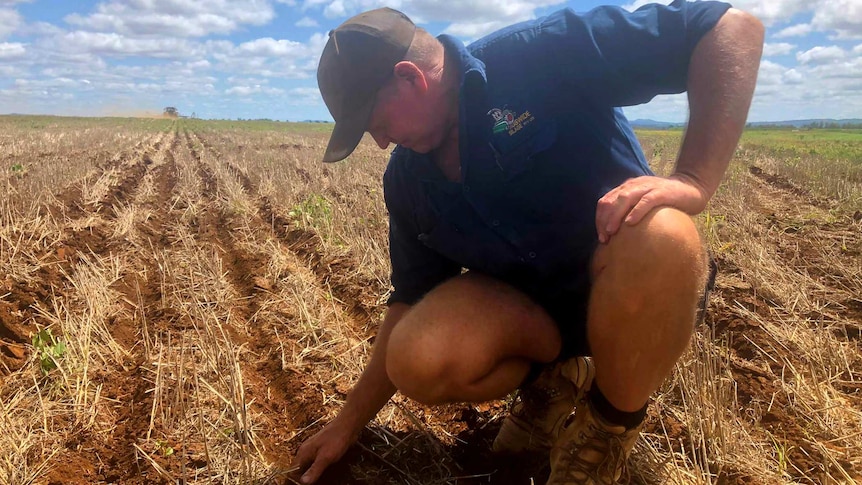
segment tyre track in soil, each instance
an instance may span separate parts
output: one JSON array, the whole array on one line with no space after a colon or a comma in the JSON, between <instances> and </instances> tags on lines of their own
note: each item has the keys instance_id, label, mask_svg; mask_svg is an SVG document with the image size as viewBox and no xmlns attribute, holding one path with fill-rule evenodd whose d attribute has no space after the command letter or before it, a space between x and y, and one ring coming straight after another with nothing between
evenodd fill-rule
<instances>
[{"instance_id":1,"label":"tyre track in soil","mask_svg":"<svg viewBox=\"0 0 862 485\"><path fill-rule=\"evenodd\" d=\"M765 302L749 284L719 284L715 291L726 304L708 313L706 323L713 328L717 338L726 340L727 346L733 351L729 365L736 387L738 405L742 408L761 409L760 426L789 445L786 451L788 460L798 468L786 470L793 479L805 482L814 477L824 477L825 469L834 476L843 476L814 443L836 439L831 435L813 435L802 418L792 412L794 405L780 383L785 371L782 359L790 360L798 368L806 368L808 364L799 360L787 342L779 342L763 328L759 322L733 306L738 305L765 321L800 319L799 315L790 314L776 304ZM842 323L831 331L837 339L851 342L859 339L859 331L853 322L862 322L862 312L853 307L853 298L845 289L850 283L843 271L857 262L853 258L858 256L860 236L851 218L829 223L813 222L801 232L796 224L805 213L830 206L828 200L816 198L783 178L752 167L751 175L756 196L755 209L759 211L765 227L780 228L772 238L782 263L798 272L809 274L826 287L828 296L843 295L845 299L824 313L801 315L813 322L823 322L824 318ZM850 234L851 250L837 256L838 264L824 260L818 240ZM833 386L856 405L862 408L862 398L860 386L848 387ZM719 272L739 280L743 272L732 263L719 258ZM838 465L856 479L862 479L862 470L854 469L852 463L833 453ZM764 349L777 349L783 355L774 361L763 357ZM753 483L753 478L744 475L728 477L739 483ZM860 382L862 375L843 376L848 381ZM771 201L768 207L758 201Z\"/></svg>"},{"instance_id":2,"label":"tyre track in soil","mask_svg":"<svg viewBox=\"0 0 862 485\"><path fill-rule=\"evenodd\" d=\"M275 322L265 321L256 317L268 289L255 284L255 276L265 274L266 260L237 247L233 233L239 221L219 210L216 198L222 183L204 159L195 141L207 150L195 133L185 131L184 136L203 184L203 197L207 201L195 226L199 244L211 244L218 248L226 274L238 295L235 307L239 312L239 318L249 326L247 334L241 334L233 328L230 334L236 345L247 344L258 358L255 362L241 362L247 394L270 423L257 433L264 445L264 454L280 468L285 469L289 466L296 444L292 430L304 429L311 424L320 408L320 394L305 383L301 375L288 369L282 369L281 359L274 356L278 340L274 328ZM270 229L256 216L241 221L255 229L271 233ZM225 163L216 156L213 163Z\"/></svg>"},{"instance_id":3,"label":"tyre track in soil","mask_svg":"<svg viewBox=\"0 0 862 485\"><path fill-rule=\"evenodd\" d=\"M501 457L491 453L491 445L499 425L490 422L490 416L503 414L507 406L501 401L477 405L455 404L439 406L426 406L407 400L401 402L401 406L425 426L435 425L446 428L451 436L456 436L454 445L446 446L437 441L430 443L428 430L388 433L392 437L401 441L398 446L382 439L365 429L359 440L361 447L353 447L341 461L330 468L320 481L323 485L330 484L365 483L354 478L350 468L366 462L379 474L375 479L401 482L405 477L369 449L384 449L392 451L399 446L410 448L414 445L423 449L423 453L413 455L410 460L415 469L438 469L442 466L450 471L450 476L476 476L476 479L459 479L458 483L468 484L475 483L528 483L533 479L543 482L548 476L547 459L537 460L535 456L519 457ZM330 290L342 307L343 312L352 317L354 331L373 341L381 310L377 297L387 291L378 281L361 276L352 260L327 256L318 243L319 237L312 231L296 227L293 221L279 214L270 200L261 194L250 178L242 169L226 160L220 160L248 194L257 201L258 217L290 250L300 257L316 277L318 286ZM208 141L193 133L199 145L223 157ZM312 409L311 416L320 416L320 409ZM319 396L311 396L312 400L319 400Z\"/></svg>"},{"instance_id":4,"label":"tyre track in soil","mask_svg":"<svg viewBox=\"0 0 862 485\"><path fill-rule=\"evenodd\" d=\"M271 201L260 193L247 175L235 165L224 159L218 151L196 133L189 133L189 146L199 160L202 156L195 149L196 144L210 152L240 184L245 192L256 203L257 213L252 222L255 227L273 236L295 256L297 264L305 267L316 280L316 284L323 292L332 294L346 323L356 335L367 339L376 330L379 308L375 297L383 292L378 282L360 276L354 263L350 259L327 256L319 244L318 236L312 231L295 228L293 222L278 214ZM285 406L275 405L276 414L269 413L274 427L301 430L298 435L285 438L281 432L282 442L291 441L270 457L282 468L287 467L302 441L320 427L315 424L321 415L320 394L323 390L310 386L302 376L293 372L285 373L276 361L271 360L256 368L262 381L251 387L250 394L255 394L254 388L263 389L270 384L287 390ZM378 455L360 447L352 447L341 461L330 466L318 482L320 485L362 483L354 478L350 468L362 463L382 464ZM270 330L252 337L256 342L252 347L263 353L267 347L272 348L275 337ZM381 442L365 430L359 441L373 447L392 445ZM400 481L404 478L391 469L387 469L382 476L378 473L377 480ZM348 390L346 383L332 385L327 391L345 398ZM431 467L435 466L434 460L440 456L418 456L421 461ZM417 432L413 442L421 442L427 438L427 433ZM418 415L426 414L418 406L407 404ZM262 268L248 270L245 274L263 274ZM448 406L444 413L447 420L452 414ZM210 189L216 188L217 183L209 183ZM247 288L251 282L240 283ZM261 291L256 286L252 291Z\"/></svg>"},{"instance_id":5,"label":"tyre track in soil","mask_svg":"<svg viewBox=\"0 0 862 485\"><path fill-rule=\"evenodd\" d=\"M97 373L91 376L93 384L102 386L101 396L111 403L115 418L113 431L106 439L89 432L79 433L66 443L67 452L57 459L57 464L49 475L49 483L92 483L98 481L130 483L167 483L155 476L142 475L140 463L134 445L146 435L153 398L145 351L140 344L140 326L143 319L157 320L158 316L150 314L152 308L160 304L161 294L158 280L145 278L132 268L145 267L148 275L158 275L153 258L148 258L129 240L112 238L110 229L90 231L68 240L68 260L74 260L77 253L94 254L100 258L114 253L132 257L128 262L129 269L111 286L125 297L125 307L133 317L117 316L106 323L113 338L130 353L122 369L115 369L108 375ZM157 214L168 210L171 194L176 183L176 169L172 152L177 142L175 133L174 140L165 147L163 135L138 153L138 158L121 161L118 166L125 166L122 178L98 204L78 205L88 211L78 215L80 219L103 213L110 222L116 222L116 211L133 201L138 187L146 175L152 177L156 193L154 197L139 202L138 207L157 215L143 222L136 221L135 227L146 239L150 248L163 249L169 246L163 221ZM82 482L70 482L71 477L80 478ZM162 163L155 163L155 158L161 159Z\"/></svg>"},{"instance_id":6,"label":"tyre track in soil","mask_svg":"<svg viewBox=\"0 0 862 485\"><path fill-rule=\"evenodd\" d=\"M92 216L97 207L83 202L83 185L91 178L96 181L101 174L130 162L134 165L145 164L144 158L157 149L163 138L163 134L153 134L139 141L131 148L115 156L100 168L96 176L69 184L55 195L57 202L41 207L39 216L49 217L63 224L68 235L55 247L37 254L37 259L43 263L34 273L32 282L15 281L10 278L0 282L0 294L7 295L0 303L0 373L17 369L26 363L27 356L24 344L29 342L29 334L35 330L34 323L46 324L36 310L36 306L46 309L52 308L53 290L63 287L64 271L68 273L74 262L78 261L78 253L85 254L89 253L104 254L108 249L108 235L102 227L74 229L74 224ZM113 188L105 198L95 205L113 204L123 199L122 192ZM127 189L134 186L138 171L134 171L120 183Z\"/></svg>"},{"instance_id":7,"label":"tyre track in soil","mask_svg":"<svg viewBox=\"0 0 862 485\"><path fill-rule=\"evenodd\" d=\"M57 193L57 204L53 204L46 207L46 213L59 220L72 219L78 219L87 212L93 209L91 204L88 208L83 199L83 184L87 183L89 179L98 180L101 175L111 170L120 168L129 161L133 161L144 154L150 154L157 150L166 135L164 132L152 134L139 141L130 149L122 151L102 164L97 163L98 172L96 176L89 177L83 181L74 182Z\"/></svg>"},{"instance_id":8,"label":"tyre track in soil","mask_svg":"<svg viewBox=\"0 0 862 485\"><path fill-rule=\"evenodd\" d=\"M259 219L271 229L281 242L301 258L317 277L319 286L330 290L356 322L355 331L370 338L369 330L376 328L379 309L376 295L380 295L386 290L377 281L360 275L355 263L346 258L338 258L327 256L318 243L318 235L313 231L295 227L294 223L277 212L268 197L262 195L246 173L235 164L222 160L228 170L240 183L246 193L256 201ZM193 133L196 141L207 150L211 151L221 157L218 151L205 138Z\"/></svg>"},{"instance_id":9,"label":"tyre track in soil","mask_svg":"<svg viewBox=\"0 0 862 485\"><path fill-rule=\"evenodd\" d=\"M758 200L771 202L767 208L762 203L760 209L766 220L767 225L780 231L778 244L779 254L789 267L806 274L826 288L823 300L831 302L819 313L805 315L813 321L835 324L833 332L837 337L846 340L859 340L862 335L862 244L862 221L857 221L855 215L847 214L827 221L805 220L808 214L822 212L828 217L832 204L828 199L816 197L783 177L765 172L754 165L748 170L758 182Z\"/></svg>"}]
</instances>

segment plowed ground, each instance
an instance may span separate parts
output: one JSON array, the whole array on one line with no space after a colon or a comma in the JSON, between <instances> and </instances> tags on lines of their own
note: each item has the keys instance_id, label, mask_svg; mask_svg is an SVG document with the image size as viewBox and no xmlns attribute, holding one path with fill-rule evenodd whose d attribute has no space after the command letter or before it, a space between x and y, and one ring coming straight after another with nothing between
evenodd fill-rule
<instances>
[{"instance_id":1,"label":"plowed ground","mask_svg":"<svg viewBox=\"0 0 862 485\"><path fill-rule=\"evenodd\" d=\"M14 450L36 483L290 483L286 471L299 444L334 416L360 372L385 307L379 303L388 286L360 270L362 255L328 250L313 227L302 224L240 162L241 147L230 153L211 133L197 133L179 125L167 132L145 136L125 154L97 162L99 174L54 190L56 197L38 215L48 228L20 227L23 271L0 268L0 350L7 421L27 420L33 445ZM720 273L705 326L699 329L697 345L651 407L646 436L633 466L634 481L666 480L723 483L821 483L862 481L861 437L844 433L862 430L862 300L859 292L862 227L851 215L830 214L830 200L817 198L782 178L755 167L743 176L753 191L745 196L756 239L767 247L776 272L801 289L796 301L753 276L729 246L716 253ZM487 451L508 405L504 402L426 408L397 396L344 459L324 476L323 483L543 483L547 471L540 459L495 458ZM713 356L712 378L727 399L712 411L724 427L746 429L734 446L713 443L735 435L733 431L693 429L688 400L696 389L682 379L703 354ZM93 348L82 358L89 368L58 362L59 369L42 373L31 336L50 325L57 335L74 328L92 333ZM25 390L44 392L59 404L25 420L12 398ZM790 323L808 340L821 339L822 352L842 355L846 365L823 370L813 368L835 360L812 358L812 347L786 336ZM750 469L743 458L751 449L760 465ZM84 371L88 384L82 388L68 384ZM841 417L822 408L841 407Z\"/></svg>"}]
</instances>

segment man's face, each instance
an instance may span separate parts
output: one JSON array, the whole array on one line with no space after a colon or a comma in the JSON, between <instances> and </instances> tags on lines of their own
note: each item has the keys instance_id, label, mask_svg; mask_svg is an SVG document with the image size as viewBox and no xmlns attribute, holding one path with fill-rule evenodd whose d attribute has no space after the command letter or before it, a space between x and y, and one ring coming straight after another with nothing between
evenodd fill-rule
<instances>
[{"instance_id":1,"label":"man's face","mask_svg":"<svg viewBox=\"0 0 862 485\"><path fill-rule=\"evenodd\" d=\"M441 145L446 134L446 114L432 97L428 95L428 90L416 89L416 86L394 76L378 93L376 103L370 119L367 131L381 148L386 149L391 142L420 153L428 153Z\"/></svg>"}]
</instances>

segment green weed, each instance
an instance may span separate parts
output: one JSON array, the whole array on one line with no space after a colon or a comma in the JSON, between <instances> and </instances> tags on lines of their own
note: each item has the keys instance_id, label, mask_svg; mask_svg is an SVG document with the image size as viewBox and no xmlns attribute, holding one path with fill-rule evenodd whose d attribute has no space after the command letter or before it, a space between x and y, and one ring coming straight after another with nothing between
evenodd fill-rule
<instances>
[{"instance_id":1,"label":"green weed","mask_svg":"<svg viewBox=\"0 0 862 485\"><path fill-rule=\"evenodd\" d=\"M51 330L46 328L34 335L32 339L32 344L39 356L40 366L41 371L46 375L52 370L57 368L58 361L64 357L67 349L65 343L61 340L53 335Z\"/></svg>"}]
</instances>

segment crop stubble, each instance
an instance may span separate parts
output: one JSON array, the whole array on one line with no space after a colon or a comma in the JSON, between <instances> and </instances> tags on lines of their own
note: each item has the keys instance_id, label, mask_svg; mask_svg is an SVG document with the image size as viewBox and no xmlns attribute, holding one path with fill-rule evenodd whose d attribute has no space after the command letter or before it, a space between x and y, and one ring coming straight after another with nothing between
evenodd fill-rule
<instances>
[{"instance_id":1,"label":"crop stubble","mask_svg":"<svg viewBox=\"0 0 862 485\"><path fill-rule=\"evenodd\" d=\"M0 396L7 412L7 425L30 430L3 465L6 477L30 478L36 483L64 483L281 482L298 444L334 416L362 369L382 313L386 267L363 262L385 260L385 250L360 236L365 231L385 232L385 223L368 211L380 206L379 180L384 158L359 152L366 171L317 165L316 156L326 139L309 135L275 135L179 123L162 132L142 132L138 140L112 157L93 157L90 174L68 185L49 189L56 196L29 219L7 213L5 224L39 221L40 227L7 228L4 250L23 270L3 272L0 305L0 353L5 371ZM853 482L862 476L858 439L862 426L860 335L860 227L851 214L835 211L832 200L809 192L783 177L753 166L734 175L709 210L722 222L705 227L721 269L707 322L651 407L646 434L635 455L634 481L690 483ZM505 412L506 402L425 408L398 396L365 431L347 458L324 477L323 483L525 483L542 480L546 471L532 460L500 460L486 451ZM50 325L59 331L86 328L93 346L58 361L59 369L42 376L29 341L36 328ZM315 196L333 205L326 224L338 226L334 237L301 212ZM280 155L299 189L274 186ZM342 229L338 216L368 219L364 227Z\"/></svg>"}]
</instances>

